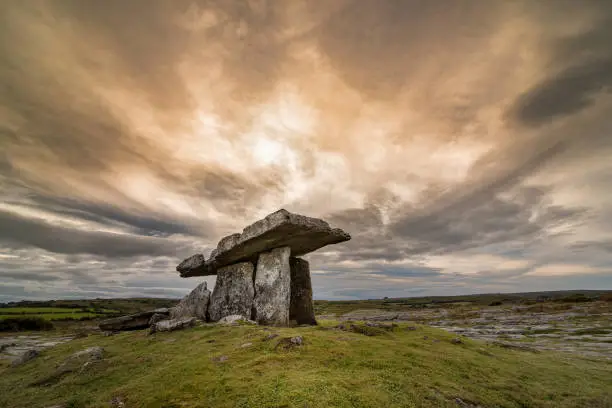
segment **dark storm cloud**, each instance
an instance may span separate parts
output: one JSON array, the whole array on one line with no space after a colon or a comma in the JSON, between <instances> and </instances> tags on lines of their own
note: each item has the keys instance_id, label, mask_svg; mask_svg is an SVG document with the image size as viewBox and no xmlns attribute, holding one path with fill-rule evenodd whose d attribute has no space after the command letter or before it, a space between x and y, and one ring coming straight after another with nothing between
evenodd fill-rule
<instances>
[{"instance_id":1,"label":"dark storm cloud","mask_svg":"<svg viewBox=\"0 0 612 408\"><path fill-rule=\"evenodd\" d=\"M494 195L485 196L475 200L471 196L452 204L443 206L439 210L423 215L417 214L405 216L394 223L391 228L398 236L417 242L416 250L421 251L430 251L436 253L445 253L456 250L485 246L503 242L519 241L528 242L552 227L562 223L570 225L579 221L586 213L586 208L564 208L547 203L547 189L539 187L522 187L508 191L509 197Z\"/></svg>"},{"instance_id":2,"label":"dark storm cloud","mask_svg":"<svg viewBox=\"0 0 612 408\"><path fill-rule=\"evenodd\" d=\"M43 273L29 272L21 270L19 271L11 272L4 270L0 270L0 279L10 279L23 281L28 280L43 282L49 282L61 280L62 276L52 275L48 273ZM2 269L6 268L6 265L1 265ZM19 270L23 268L23 266L19 266Z\"/></svg>"},{"instance_id":3,"label":"dark storm cloud","mask_svg":"<svg viewBox=\"0 0 612 408\"><path fill-rule=\"evenodd\" d=\"M11 246L21 247L28 246L34 246L51 252L65 254L89 254L100 255L112 258L117 258L141 255L168 255L177 253L177 247L175 243L161 238L121 234L90 230L81 230L50 224L41 220L29 219L10 212L0 211L0 240Z\"/></svg>"},{"instance_id":4,"label":"dark storm cloud","mask_svg":"<svg viewBox=\"0 0 612 408\"><path fill-rule=\"evenodd\" d=\"M199 235L205 235L212 227L201 221L197 227L191 222L175 219L168 215L165 220L163 215L145 214L141 215L130 213L123 209L114 206L95 203L82 202L75 200L37 195L31 195L27 198L33 202L33 207L71 218L92 221L103 225L127 227L133 233L137 235L144 235L167 236L174 234Z\"/></svg>"},{"instance_id":5,"label":"dark storm cloud","mask_svg":"<svg viewBox=\"0 0 612 408\"><path fill-rule=\"evenodd\" d=\"M556 118L578 113L593 104L598 96L610 93L612 85L612 49L609 42L612 37L612 7L609 2L590 1L584 4L568 2L564 6L569 6L566 14L571 14L572 7L591 7L599 11L599 15L588 29L576 34L567 35L550 40L549 62L550 72L542 81L521 95L515 102L510 111L511 118L526 126L537 126L545 124Z\"/></svg>"},{"instance_id":6,"label":"dark storm cloud","mask_svg":"<svg viewBox=\"0 0 612 408\"><path fill-rule=\"evenodd\" d=\"M368 269L368 261L375 260L391 262L406 259L418 259L423 255L443 254L506 243L520 243L524 245L545 235L549 229L562 225L572 228L584 221L588 213L587 208L567 208L552 204L548 199L549 189L545 187L516 187L499 193L496 189L490 194L474 196L463 196L455 202L447 202L448 197L444 195L431 204L433 211L406 207L399 210L400 216L387 226L382 226L376 209L350 210L332 215L331 219L351 231L359 231L348 243L333 249L332 255L326 256L325 260L338 262L348 260L363 262L361 268ZM382 265L378 273L390 276L398 276L403 273L388 265ZM407 277L419 272L419 268L412 270L408 267L402 267ZM435 273L436 269L426 269L424 273ZM367 228L373 224L377 228Z\"/></svg>"},{"instance_id":7,"label":"dark storm cloud","mask_svg":"<svg viewBox=\"0 0 612 408\"><path fill-rule=\"evenodd\" d=\"M612 255L612 239L607 240L597 241L580 241L572 244L571 249L578 252L589 251L601 251Z\"/></svg>"}]
</instances>

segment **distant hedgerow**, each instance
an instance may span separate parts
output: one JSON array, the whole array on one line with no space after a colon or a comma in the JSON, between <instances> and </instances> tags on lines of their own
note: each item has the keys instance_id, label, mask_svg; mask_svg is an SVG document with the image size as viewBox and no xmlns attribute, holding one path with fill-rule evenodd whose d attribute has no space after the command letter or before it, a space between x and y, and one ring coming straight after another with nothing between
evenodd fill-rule
<instances>
[{"instance_id":1,"label":"distant hedgerow","mask_svg":"<svg viewBox=\"0 0 612 408\"><path fill-rule=\"evenodd\" d=\"M39 317L17 317L15 318L9 318L0 320L0 332L20 331L39 330L50 330L54 328L53 324L47 320Z\"/></svg>"}]
</instances>

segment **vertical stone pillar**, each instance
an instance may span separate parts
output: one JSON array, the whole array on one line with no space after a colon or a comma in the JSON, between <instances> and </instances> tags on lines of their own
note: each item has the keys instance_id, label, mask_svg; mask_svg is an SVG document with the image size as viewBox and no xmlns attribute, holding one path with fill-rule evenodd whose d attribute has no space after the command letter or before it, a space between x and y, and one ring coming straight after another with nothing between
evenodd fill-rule
<instances>
[{"instance_id":1,"label":"vertical stone pillar","mask_svg":"<svg viewBox=\"0 0 612 408\"><path fill-rule=\"evenodd\" d=\"M195 317L203 321L207 321L209 303L211 294L207 287L207 282L205 281L200 284L181 300L178 305L170 309L170 318L175 319L191 317Z\"/></svg>"},{"instance_id":2,"label":"vertical stone pillar","mask_svg":"<svg viewBox=\"0 0 612 408\"><path fill-rule=\"evenodd\" d=\"M258 258L255 276L255 297L253 309L253 318L260 324L268 325L287 326L289 323L289 317L291 281L289 260L291 251L289 247L281 247L270 251L260 253Z\"/></svg>"},{"instance_id":3,"label":"vertical stone pillar","mask_svg":"<svg viewBox=\"0 0 612 408\"><path fill-rule=\"evenodd\" d=\"M231 315L241 315L248 319L251 317L254 295L253 275L254 267L252 263L248 262L242 262L218 269L216 284L210 299L210 304L208 309L210 320L214 322Z\"/></svg>"},{"instance_id":4,"label":"vertical stone pillar","mask_svg":"<svg viewBox=\"0 0 612 408\"><path fill-rule=\"evenodd\" d=\"M290 321L294 320L299 324L316 325L313 301L313 296L309 264L306 260L300 258L290 257L291 284L290 313Z\"/></svg>"}]
</instances>

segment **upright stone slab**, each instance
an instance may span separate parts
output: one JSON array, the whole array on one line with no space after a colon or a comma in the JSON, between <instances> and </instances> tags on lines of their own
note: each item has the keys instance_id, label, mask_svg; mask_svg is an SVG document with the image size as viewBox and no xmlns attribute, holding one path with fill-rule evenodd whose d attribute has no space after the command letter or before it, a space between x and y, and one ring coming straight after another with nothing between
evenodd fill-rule
<instances>
[{"instance_id":1,"label":"upright stone slab","mask_svg":"<svg viewBox=\"0 0 612 408\"><path fill-rule=\"evenodd\" d=\"M255 297L253 309L253 318L257 323L267 325L287 326L289 322L289 317L291 281L289 258L292 250L288 247L281 247L270 251L260 253L257 263L255 278Z\"/></svg>"},{"instance_id":2,"label":"upright stone slab","mask_svg":"<svg viewBox=\"0 0 612 408\"><path fill-rule=\"evenodd\" d=\"M207 282L202 282L186 296L180 301L178 305L170 309L170 319L178 319L191 317L195 317L203 321L207 321L207 315L211 293L207 286Z\"/></svg>"},{"instance_id":3,"label":"upright stone slab","mask_svg":"<svg viewBox=\"0 0 612 408\"><path fill-rule=\"evenodd\" d=\"M209 312L210 321L216 322L226 316L235 315L241 315L247 317L251 316L253 306L254 294L253 277L254 267L252 263L248 262L243 262L220 268L218 271L216 284L210 299Z\"/></svg>"},{"instance_id":4,"label":"upright stone slab","mask_svg":"<svg viewBox=\"0 0 612 408\"><path fill-rule=\"evenodd\" d=\"M290 257L290 264L291 287L290 300L290 314L289 319L300 324L316 325L313 301L313 296L309 264L306 260L300 258Z\"/></svg>"}]
</instances>

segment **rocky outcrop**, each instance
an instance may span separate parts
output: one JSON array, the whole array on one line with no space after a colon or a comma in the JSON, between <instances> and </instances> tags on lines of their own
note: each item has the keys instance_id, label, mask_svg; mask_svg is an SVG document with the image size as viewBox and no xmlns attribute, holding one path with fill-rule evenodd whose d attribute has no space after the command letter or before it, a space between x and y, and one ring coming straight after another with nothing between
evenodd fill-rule
<instances>
[{"instance_id":1,"label":"rocky outcrop","mask_svg":"<svg viewBox=\"0 0 612 408\"><path fill-rule=\"evenodd\" d=\"M15 359L14 359L11 364L14 368L15 367L22 365L31 360L39 356L40 354L39 350L34 349L30 349L25 351Z\"/></svg>"},{"instance_id":2,"label":"rocky outcrop","mask_svg":"<svg viewBox=\"0 0 612 408\"><path fill-rule=\"evenodd\" d=\"M202 282L184 298L180 302L178 305L170 309L170 319L178 319L190 317L195 317L205 322L207 319L208 308L211 294L207 287L207 282Z\"/></svg>"},{"instance_id":3,"label":"rocky outcrop","mask_svg":"<svg viewBox=\"0 0 612 408\"><path fill-rule=\"evenodd\" d=\"M300 256L316 250L327 245L334 244L350 240L350 235L341 229L331 228L327 222L319 219L291 213L282 209L246 227L241 234L233 234L223 238L207 261L202 254L196 254L180 263L176 268L182 277L210 275L216 274L219 268L239 262L246 261L255 262L261 252L265 252L280 247L289 246L292 256Z\"/></svg>"},{"instance_id":4,"label":"rocky outcrop","mask_svg":"<svg viewBox=\"0 0 612 408\"><path fill-rule=\"evenodd\" d=\"M120 331L144 329L149 327L151 318L154 314L158 314L166 316L169 316L169 309L163 308L150 311L109 319L100 322L99 326L102 331Z\"/></svg>"},{"instance_id":5,"label":"rocky outcrop","mask_svg":"<svg viewBox=\"0 0 612 408\"><path fill-rule=\"evenodd\" d=\"M210 321L215 322L226 316L234 315L251 316L254 296L253 276L254 268L252 263L248 262L242 262L219 269L216 284L210 299L209 316Z\"/></svg>"},{"instance_id":6,"label":"rocky outcrop","mask_svg":"<svg viewBox=\"0 0 612 408\"><path fill-rule=\"evenodd\" d=\"M286 326L289 322L290 290L291 280L289 259L291 251L290 247L281 247L268 252L261 253L257 262L257 266L255 276L255 296L253 308L253 318L259 324Z\"/></svg>"},{"instance_id":7,"label":"rocky outcrop","mask_svg":"<svg viewBox=\"0 0 612 408\"><path fill-rule=\"evenodd\" d=\"M313 297L309 263L301 258L291 257L290 262L291 287L290 308L289 317L290 321L294 321L299 325L305 324L310 325L316 325L313 301Z\"/></svg>"},{"instance_id":8,"label":"rocky outcrop","mask_svg":"<svg viewBox=\"0 0 612 408\"><path fill-rule=\"evenodd\" d=\"M105 352L104 348L97 346L84 349L71 355L58 365L54 372L39 379L31 384L36 386L45 385L49 385L57 382L65 375L76 372L82 373L87 369L92 367L92 365L100 361L104 358Z\"/></svg>"},{"instance_id":9,"label":"rocky outcrop","mask_svg":"<svg viewBox=\"0 0 612 408\"><path fill-rule=\"evenodd\" d=\"M151 334L158 332L169 332L173 331L187 328L195 326L197 319L194 317L188 317L190 318L176 319L171 319L160 321L151 325L150 330Z\"/></svg>"},{"instance_id":10,"label":"rocky outcrop","mask_svg":"<svg viewBox=\"0 0 612 408\"><path fill-rule=\"evenodd\" d=\"M202 254L196 254L184 260L176 268L182 277L217 275L217 281L212 294L207 294L205 284L199 286L172 310L171 317L193 316L215 322L228 316L239 315L265 325L287 326L291 321L300 324L316 324L314 313L312 287L308 262L297 257L325 246L349 240L351 235L339 229L330 227L328 223L322 220L291 213L282 209L246 227L242 232L229 235L221 239L207 260Z\"/></svg>"}]
</instances>

